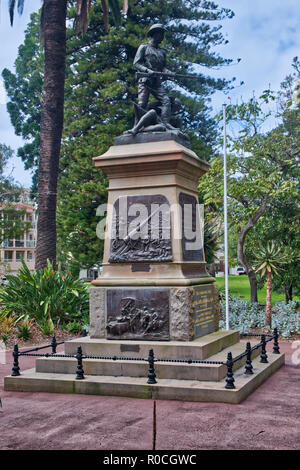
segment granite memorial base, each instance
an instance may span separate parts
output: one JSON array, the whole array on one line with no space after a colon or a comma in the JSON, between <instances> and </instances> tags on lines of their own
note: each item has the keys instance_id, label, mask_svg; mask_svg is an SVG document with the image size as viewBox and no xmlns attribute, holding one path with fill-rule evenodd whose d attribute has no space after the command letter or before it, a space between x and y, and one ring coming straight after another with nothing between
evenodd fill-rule
<instances>
[{"instance_id":1,"label":"granite memorial base","mask_svg":"<svg viewBox=\"0 0 300 470\"><path fill-rule=\"evenodd\" d=\"M190 341L218 330L219 313L218 292L215 284L206 284L187 287L103 287L90 287L90 338L106 338L112 340L127 339L138 340L171 341Z\"/></svg>"}]
</instances>

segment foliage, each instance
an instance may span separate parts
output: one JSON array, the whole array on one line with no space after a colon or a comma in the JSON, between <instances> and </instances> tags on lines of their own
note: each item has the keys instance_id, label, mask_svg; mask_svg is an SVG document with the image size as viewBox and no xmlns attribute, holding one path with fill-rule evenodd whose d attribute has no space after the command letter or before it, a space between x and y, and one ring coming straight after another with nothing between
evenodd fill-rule
<instances>
[{"instance_id":1,"label":"foliage","mask_svg":"<svg viewBox=\"0 0 300 470\"><path fill-rule=\"evenodd\" d=\"M54 326L53 322L51 318L44 318L39 321L39 326L40 330L44 336L49 336L53 334L54 332Z\"/></svg>"},{"instance_id":2,"label":"foliage","mask_svg":"<svg viewBox=\"0 0 300 470\"><path fill-rule=\"evenodd\" d=\"M48 261L47 265L43 270L39 269L31 273L23 261L21 268L16 276L8 275L6 288L0 291L0 300L7 312L11 315L28 315L30 319L36 320L40 327L50 332L53 331L53 322L64 321L72 319L77 319L88 312L89 305L88 290L82 281L74 278L68 273L53 270L52 264Z\"/></svg>"},{"instance_id":3,"label":"foliage","mask_svg":"<svg viewBox=\"0 0 300 470\"><path fill-rule=\"evenodd\" d=\"M31 328L33 324L33 321L29 319L29 318L28 314L22 321L21 320L17 326L17 332L18 338L23 338L21 339L28 340L31 336Z\"/></svg>"},{"instance_id":4,"label":"foliage","mask_svg":"<svg viewBox=\"0 0 300 470\"><path fill-rule=\"evenodd\" d=\"M276 95L267 89L259 98L253 97L247 102L229 105L227 109L227 120L234 124L235 132L229 140L228 169L227 185L228 194L229 231L236 235L238 258L245 268L250 279L253 297L257 299L257 278L253 268L254 256L258 240L275 240L281 244L281 238L285 239L285 245L291 249L289 256L290 264L296 266L292 261L299 244L299 234L297 228L297 219L299 215L299 184L300 170L299 166L300 142L300 107L290 108L288 100L283 100L282 92ZM211 169L199 182L200 196L205 204L213 208L212 216L222 217L223 207L223 159L217 156L211 163ZM278 125L270 130L266 130L271 114L270 104L275 101L279 111L276 116ZM292 275L293 269L289 269L291 276L299 283ZM277 236L273 236L274 228Z\"/></svg>"},{"instance_id":5,"label":"foliage","mask_svg":"<svg viewBox=\"0 0 300 470\"><path fill-rule=\"evenodd\" d=\"M300 333L300 318L299 311L297 311L297 302L290 301L286 304L285 302L279 302L275 305L274 309L277 313L272 316L272 327L278 329L284 337L289 337L292 332Z\"/></svg>"},{"instance_id":6,"label":"foliage","mask_svg":"<svg viewBox=\"0 0 300 470\"><path fill-rule=\"evenodd\" d=\"M274 275L278 274L279 271L282 270L282 265L286 264L286 254L281 246L277 245L274 241L270 241L264 244L260 243L256 253L254 255L256 260L255 264L256 272L259 272L262 279L267 278L266 306L266 325L271 325L271 306L272 284L272 279Z\"/></svg>"},{"instance_id":7,"label":"foliage","mask_svg":"<svg viewBox=\"0 0 300 470\"><path fill-rule=\"evenodd\" d=\"M169 68L180 73L192 72L201 67L200 80L183 80L179 83L166 83L171 93L180 98L185 108L184 125L190 134L193 149L208 160L214 154L216 139L216 125L209 115L209 97L216 90L222 90L230 85L224 80L211 78L208 74L210 68L217 68L230 64L231 60L224 59L213 50L216 46L226 43L220 31L219 21L232 17L233 13L210 2L177 0L172 2L140 1L129 3L126 19L119 28L111 26L107 35L104 23L98 20L103 16L100 3L92 3L89 25L85 35L78 37L70 27L67 31L67 62L65 92L65 121L61 156L58 198L58 248L61 260L68 260L88 268L101 260L103 241L96 238L96 208L107 200L107 181L102 172L93 168L91 157L101 154L113 143L113 138L132 126L133 122L132 101L136 101L137 87L135 73L132 64L135 53L140 43L147 40L146 33L149 26L156 22L162 22L169 27L165 43L169 50ZM20 46L15 75L6 69L2 73L10 101L8 108L16 130L27 142L18 152L27 167L35 168L39 159L39 130L43 69L43 54L38 41L38 15L32 15L26 34L24 45ZM72 7L67 15L70 20L74 19L75 11Z\"/></svg>"},{"instance_id":8,"label":"foliage","mask_svg":"<svg viewBox=\"0 0 300 470\"><path fill-rule=\"evenodd\" d=\"M78 333L82 333L83 329L83 326L81 322L79 321L74 321L67 324L67 330L71 333L77 334Z\"/></svg>"},{"instance_id":9,"label":"foliage","mask_svg":"<svg viewBox=\"0 0 300 470\"><path fill-rule=\"evenodd\" d=\"M250 303L237 297L233 297L229 302L230 328L245 333L249 332L253 328L265 328L265 313L263 308L256 303ZM290 337L292 332L300 333L300 325L299 312L296 311L297 306L296 302L290 302L286 305L285 302L279 302L274 305L272 319L272 328L277 328L280 334L284 337ZM222 302L222 318L219 324L220 329L225 329L225 302Z\"/></svg>"},{"instance_id":10,"label":"foliage","mask_svg":"<svg viewBox=\"0 0 300 470\"><path fill-rule=\"evenodd\" d=\"M205 220L204 225L204 243L205 259L207 264L211 264L215 262L217 258L216 255L219 249L220 229L220 225L216 222L209 222Z\"/></svg>"},{"instance_id":11,"label":"foliage","mask_svg":"<svg viewBox=\"0 0 300 470\"><path fill-rule=\"evenodd\" d=\"M265 244L260 243L257 251L254 255L256 259L256 272L260 272L261 276L264 278L269 271L273 274L278 274L279 270L281 269L281 265L286 264L286 253L283 252L283 248L275 244L274 241L270 241Z\"/></svg>"}]
</instances>

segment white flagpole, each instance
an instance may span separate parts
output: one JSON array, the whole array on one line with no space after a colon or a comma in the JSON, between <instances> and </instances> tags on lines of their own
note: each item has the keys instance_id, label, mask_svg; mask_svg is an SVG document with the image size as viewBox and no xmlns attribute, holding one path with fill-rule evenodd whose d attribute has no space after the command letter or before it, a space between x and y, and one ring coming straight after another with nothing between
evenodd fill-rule
<instances>
[{"instance_id":1,"label":"white flagpole","mask_svg":"<svg viewBox=\"0 0 300 470\"><path fill-rule=\"evenodd\" d=\"M227 211L227 159L226 136L226 104L223 104L223 133L224 155L224 246L225 268L225 300L226 322L226 330L230 330L229 321L229 310L228 287L228 234Z\"/></svg>"}]
</instances>

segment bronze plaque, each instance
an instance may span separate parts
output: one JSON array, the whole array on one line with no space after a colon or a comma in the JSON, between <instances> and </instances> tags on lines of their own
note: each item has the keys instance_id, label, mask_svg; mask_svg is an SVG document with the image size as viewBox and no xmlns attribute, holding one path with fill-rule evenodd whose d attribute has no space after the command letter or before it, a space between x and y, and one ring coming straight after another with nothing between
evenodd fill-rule
<instances>
[{"instance_id":1,"label":"bronze plaque","mask_svg":"<svg viewBox=\"0 0 300 470\"><path fill-rule=\"evenodd\" d=\"M215 331L214 299L214 293L212 285L208 285L204 286L197 286L193 287L193 297L194 319L194 332L195 338L202 336Z\"/></svg>"},{"instance_id":2,"label":"bronze plaque","mask_svg":"<svg viewBox=\"0 0 300 470\"><path fill-rule=\"evenodd\" d=\"M169 288L149 288L145 289L127 288L120 288L118 289L107 289L107 339L158 340L169 340Z\"/></svg>"},{"instance_id":3,"label":"bronze plaque","mask_svg":"<svg viewBox=\"0 0 300 470\"><path fill-rule=\"evenodd\" d=\"M122 196L118 198L114 205L113 218L113 227L111 241L109 263L122 263L147 262L159 261L161 262L172 261L172 253L170 219L170 208L168 200L162 195L144 195L140 196Z\"/></svg>"},{"instance_id":4,"label":"bronze plaque","mask_svg":"<svg viewBox=\"0 0 300 470\"><path fill-rule=\"evenodd\" d=\"M200 232L200 221L197 198L189 194L180 192L179 197L179 201L182 211L182 236L181 240L182 250L182 261L204 261L202 236Z\"/></svg>"}]
</instances>

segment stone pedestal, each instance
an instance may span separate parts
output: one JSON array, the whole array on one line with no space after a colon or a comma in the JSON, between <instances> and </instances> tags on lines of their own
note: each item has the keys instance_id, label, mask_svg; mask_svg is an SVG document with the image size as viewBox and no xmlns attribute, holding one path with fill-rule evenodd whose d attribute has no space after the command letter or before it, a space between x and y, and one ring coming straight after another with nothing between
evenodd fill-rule
<instances>
[{"instance_id":1,"label":"stone pedestal","mask_svg":"<svg viewBox=\"0 0 300 470\"><path fill-rule=\"evenodd\" d=\"M92 282L90 297L91 338L123 339L164 341L173 340L189 341L218 329L216 291L213 278L207 273L203 247L203 217L199 208L197 184L199 178L209 169L209 165L199 159L195 153L168 134L168 141L158 136L158 142L152 134L152 142L130 143L120 141L122 145L114 145L104 154L93 159L95 166L102 169L109 177L108 200L102 275Z\"/></svg>"}]
</instances>

